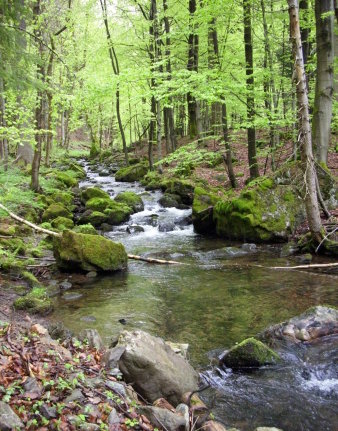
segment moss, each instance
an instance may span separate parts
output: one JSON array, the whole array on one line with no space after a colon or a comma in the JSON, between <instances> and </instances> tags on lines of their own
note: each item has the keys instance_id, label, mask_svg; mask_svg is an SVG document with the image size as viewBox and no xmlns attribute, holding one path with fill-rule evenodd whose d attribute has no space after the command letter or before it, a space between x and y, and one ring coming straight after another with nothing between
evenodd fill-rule
<instances>
[{"instance_id":1,"label":"moss","mask_svg":"<svg viewBox=\"0 0 338 431\"><path fill-rule=\"evenodd\" d=\"M16 255L25 255L26 251L26 246L24 242L23 242L21 238L0 238L0 245L3 247Z\"/></svg>"},{"instance_id":2,"label":"moss","mask_svg":"<svg viewBox=\"0 0 338 431\"><path fill-rule=\"evenodd\" d=\"M114 271L126 268L127 264L127 255L122 244L113 242L101 236L97 235L78 234L73 231L65 230L60 238L54 238L54 254L57 260L58 265L63 268L71 268L72 270L76 267L89 271L93 270L102 271Z\"/></svg>"},{"instance_id":3,"label":"moss","mask_svg":"<svg viewBox=\"0 0 338 431\"><path fill-rule=\"evenodd\" d=\"M55 203L51 205L43 212L42 219L44 221L49 221L57 218L58 217L72 218L72 215L63 205Z\"/></svg>"},{"instance_id":4,"label":"moss","mask_svg":"<svg viewBox=\"0 0 338 431\"><path fill-rule=\"evenodd\" d=\"M84 203L93 198L97 198L110 199L110 197L108 193L104 191L99 188L95 187L89 187L82 191L81 196L81 201L84 202Z\"/></svg>"},{"instance_id":5,"label":"moss","mask_svg":"<svg viewBox=\"0 0 338 431\"><path fill-rule=\"evenodd\" d=\"M162 187L163 177L157 172L153 171L149 171L140 181L143 186L145 186L146 190L157 190L162 189Z\"/></svg>"},{"instance_id":6,"label":"moss","mask_svg":"<svg viewBox=\"0 0 338 431\"><path fill-rule=\"evenodd\" d=\"M35 287L40 286L40 282L37 279L31 272L27 271L23 271L21 272L21 276L29 285L29 286L34 288Z\"/></svg>"},{"instance_id":7,"label":"moss","mask_svg":"<svg viewBox=\"0 0 338 431\"><path fill-rule=\"evenodd\" d=\"M248 338L237 345L231 348L225 355L222 359L222 362L227 366L231 368L237 369L249 367L259 367L265 365L271 364L275 364L281 361L280 356L274 351L260 341L259 341L254 338Z\"/></svg>"},{"instance_id":8,"label":"moss","mask_svg":"<svg viewBox=\"0 0 338 431\"><path fill-rule=\"evenodd\" d=\"M90 209L94 211L98 211L102 212L106 209L109 208L110 204L113 201L109 198L103 198L96 197L89 199L86 203L86 209Z\"/></svg>"},{"instance_id":9,"label":"moss","mask_svg":"<svg viewBox=\"0 0 338 431\"><path fill-rule=\"evenodd\" d=\"M58 217L52 221L51 224L52 226L58 230L72 229L74 227L74 223L71 219L63 217Z\"/></svg>"},{"instance_id":10,"label":"moss","mask_svg":"<svg viewBox=\"0 0 338 431\"><path fill-rule=\"evenodd\" d=\"M117 225L128 220L130 216L133 212L133 210L128 206L118 202L112 201L108 209L105 210L104 213L106 215L108 224Z\"/></svg>"},{"instance_id":11,"label":"moss","mask_svg":"<svg viewBox=\"0 0 338 431\"><path fill-rule=\"evenodd\" d=\"M15 300L14 303L14 307L18 310L25 310L32 314L46 314L51 311L53 307L51 301L47 296L45 289L40 287L35 287L26 295Z\"/></svg>"},{"instance_id":12,"label":"moss","mask_svg":"<svg viewBox=\"0 0 338 431\"><path fill-rule=\"evenodd\" d=\"M90 158L93 159L97 157L100 153L99 149L98 148L95 143L92 143L90 150Z\"/></svg>"},{"instance_id":13,"label":"moss","mask_svg":"<svg viewBox=\"0 0 338 431\"><path fill-rule=\"evenodd\" d=\"M136 212L143 211L144 209L144 204L141 197L135 193L127 191L125 192L120 193L115 197L115 201L126 205L132 209L134 213Z\"/></svg>"},{"instance_id":14,"label":"moss","mask_svg":"<svg viewBox=\"0 0 338 431\"><path fill-rule=\"evenodd\" d=\"M127 182L132 182L141 180L147 173L148 169L148 168L147 164L143 163L139 163L139 164L128 166L129 167L122 168L116 172L115 177L116 181Z\"/></svg>"},{"instance_id":15,"label":"moss","mask_svg":"<svg viewBox=\"0 0 338 431\"><path fill-rule=\"evenodd\" d=\"M46 208L52 204L55 203L51 196L47 196L45 195L39 194L36 199L37 202L44 208Z\"/></svg>"},{"instance_id":16,"label":"moss","mask_svg":"<svg viewBox=\"0 0 338 431\"><path fill-rule=\"evenodd\" d=\"M252 182L237 197L223 200L218 202L214 209L214 219L218 235L232 239L238 240L262 242L273 241L286 241L288 237L295 229L297 225L302 219L304 211L302 200L298 197L289 186L274 186L271 190L269 181L262 189L262 182L257 183L253 188Z\"/></svg>"},{"instance_id":17,"label":"moss","mask_svg":"<svg viewBox=\"0 0 338 431\"><path fill-rule=\"evenodd\" d=\"M176 194L180 196L184 204L190 205L193 203L194 187L190 182L183 180L171 179L173 180L169 180L166 184L166 192L172 194Z\"/></svg>"},{"instance_id":18,"label":"moss","mask_svg":"<svg viewBox=\"0 0 338 431\"><path fill-rule=\"evenodd\" d=\"M90 224L96 227L100 226L102 223L107 222L108 216L102 212L89 210L82 214L82 215L80 219L79 220L79 224Z\"/></svg>"},{"instance_id":19,"label":"moss","mask_svg":"<svg viewBox=\"0 0 338 431\"><path fill-rule=\"evenodd\" d=\"M0 235L6 236L10 236L15 235L16 231L14 226L9 223L8 223L2 219L0 219Z\"/></svg>"},{"instance_id":20,"label":"moss","mask_svg":"<svg viewBox=\"0 0 338 431\"><path fill-rule=\"evenodd\" d=\"M73 175L72 171L68 171L64 172L57 172L56 177L57 180L62 183L67 187L74 187L78 184L78 180L75 178L74 177L74 173Z\"/></svg>"},{"instance_id":21,"label":"moss","mask_svg":"<svg viewBox=\"0 0 338 431\"><path fill-rule=\"evenodd\" d=\"M73 197L72 193L59 191L59 192L54 193L52 196L53 201L56 203L62 204L65 207L71 209L73 201Z\"/></svg>"},{"instance_id":22,"label":"moss","mask_svg":"<svg viewBox=\"0 0 338 431\"><path fill-rule=\"evenodd\" d=\"M85 234L98 235L98 233L94 227L94 226L88 223L83 225L75 226L73 229L74 232L79 233Z\"/></svg>"}]
</instances>

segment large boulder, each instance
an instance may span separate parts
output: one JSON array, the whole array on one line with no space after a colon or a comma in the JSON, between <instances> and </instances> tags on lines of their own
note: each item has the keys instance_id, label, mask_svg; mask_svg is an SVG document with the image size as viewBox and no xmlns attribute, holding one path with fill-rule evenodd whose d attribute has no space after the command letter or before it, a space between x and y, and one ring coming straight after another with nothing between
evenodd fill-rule
<instances>
[{"instance_id":1,"label":"large boulder","mask_svg":"<svg viewBox=\"0 0 338 431\"><path fill-rule=\"evenodd\" d=\"M76 268L88 271L115 271L127 268L127 255L122 244L113 242L99 235L93 235L81 234L68 230L64 230L62 236L54 239L54 255L60 268L70 269L74 270Z\"/></svg>"},{"instance_id":2,"label":"large boulder","mask_svg":"<svg viewBox=\"0 0 338 431\"><path fill-rule=\"evenodd\" d=\"M90 224L95 227L99 226L103 223L107 222L108 218L109 217L105 214L99 211L86 210L79 218L78 223L81 224L86 224L84 225Z\"/></svg>"},{"instance_id":3,"label":"large boulder","mask_svg":"<svg viewBox=\"0 0 338 431\"><path fill-rule=\"evenodd\" d=\"M67 171L63 172L57 172L56 175L56 179L65 186L68 187L75 187L78 183L78 181L75 177L74 173L71 171Z\"/></svg>"},{"instance_id":4,"label":"large boulder","mask_svg":"<svg viewBox=\"0 0 338 431\"><path fill-rule=\"evenodd\" d=\"M53 203L45 210L42 216L42 219L44 222L56 219L58 217L63 217L71 219L72 218L72 214L61 204Z\"/></svg>"},{"instance_id":5,"label":"large boulder","mask_svg":"<svg viewBox=\"0 0 338 431\"><path fill-rule=\"evenodd\" d=\"M166 193L174 194L179 195L181 199L183 204L190 205L193 203L194 191L194 186L188 182L183 180L174 179L169 181L166 184Z\"/></svg>"},{"instance_id":6,"label":"large boulder","mask_svg":"<svg viewBox=\"0 0 338 431\"><path fill-rule=\"evenodd\" d=\"M150 335L142 331L132 331L134 332L123 331L120 336L118 341L117 348L125 347L125 350L118 362L119 367L127 382L133 382L135 389L139 392L147 399L152 402L160 398L164 398L173 404L177 405L180 401L183 394L189 391L195 391L198 387L198 374L184 358L178 355L161 339Z\"/></svg>"},{"instance_id":7,"label":"large boulder","mask_svg":"<svg viewBox=\"0 0 338 431\"><path fill-rule=\"evenodd\" d=\"M259 242L282 241L286 241L304 219L304 206L303 201L294 191L291 186L279 185L277 187L273 180L269 178L261 178L249 184L237 197L219 201L214 208L214 219L216 226L216 232L219 236L234 240Z\"/></svg>"},{"instance_id":8,"label":"large boulder","mask_svg":"<svg viewBox=\"0 0 338 431\"><path fill-rule=\"evenodd\" d=\"M132 209L134 213L139 212L144 210L144 204L141 197L135 193L133 192L127 191L125 192L119 193L115 198L116 203L117 202L122 203L128 206Z\"/></svg>"},{"instance_id":9,"label":"large boulder","mask_svg":"<svg viewBox=\"0 0 338 431\"><path fill-rule=\"evenodd\" d=\"M141 163L133 165L123 168L120 169L116 172L115 177L116 181L127 182L132 182L141 180L146 174L148 170L148 166L144 163Z\"/></svg>"},{"instance_id":10,"label":"large boulder","mask_svg":"<svg viewBox=\"0 0 338 431\"><path fill-rule=\"evenodd\" d=\"M110 197L108 193L101 189L96 187L89 187L81 191L81 201L84 203L93 198L97 198L110 199Z\"/></svg>"},{"instance_id":11,"label":"large boulder","mask_svg":"<svg viewBox=\"0 0 338 431\"><path fill-rule=\"evenodd\" d=\"M258 367L265 365L278 363L280 359L279 355L263 343L255 338L248 338L233 347L228 351L223 354L220 360L220 363L228 367L235 369Z\"/></svg>"},{"instance_id":12,"label":"large boulder","mask_svg":"<svg viewBox=\"0 0 338 431\"><path fill-rule=\"evenodd\" d=\"M89 199L86 203L86 209L90 209L94 211L98 211L102 212L106 209L109 208L110 204L113 201L109 198L100 198L96 197Z\"/></svg>"},{"instance_id":13,"label":"large boulder","mask_svg":"<svg viewBox=\"0 0 338 431\"><path fill-rule=\"evenodd\" d=\"M295 342L308 341L308 342L324 336L336 334L338 333L338 311L336 308L332 308L325 306L316 306L309 309L302 314L284 322L271 326L259 334L258 338L267 342L273 344L275 340L287 340Z\"/></svg>"},{"instance_id":14,"label":"large boulder","mask_svg":"<svg viewBox=\"0 0 338 431\"><path fill-rule=\"evenodd\" d=\"M215 224L213 218L213 213L214 205L221 199L218 195L201 187L195 187L194 192L194 197L192 211L192 219L195 231L199 233L212 233L215 229Z\"/></svg>"}]
</instances>

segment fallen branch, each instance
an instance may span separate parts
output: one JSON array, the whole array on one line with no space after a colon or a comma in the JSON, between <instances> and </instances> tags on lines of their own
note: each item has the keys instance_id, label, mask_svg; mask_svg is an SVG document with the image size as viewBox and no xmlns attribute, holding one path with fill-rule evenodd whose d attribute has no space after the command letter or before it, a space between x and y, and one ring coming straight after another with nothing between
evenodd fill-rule
<instances>
[{"instance_id":1,"label":"fallen branch","mask_svg":"<svg viewBox=\"0 0 338 431\"><path fill-rule=\"evenodd\" d=\"M0 203L0 209L1 209L8 213L10 217L19 222L27 225L33 229L37 231L51 236L61 238L62 234L42 228L18 216L12 212L10 210ZM148 263L165 264L182 264L184 263L174 261L170 261L152 258L148 258L135 255L128 254L128 258L130 259L148 262ZM38 267L34 266L30 265L30 267Z\"/></svg>"},{"instance_id":2,"label":"fallen branch","mask_svg":"<svg viewBox=\"0 0 338 431\"><path fill-rule=\"evenodd\" d=\"M289 267L287 266L280 267L278 266L274 267L270 267L270 269L283 269L290 270L297 269L322 268L337 267L338 265L338 263L330 263L328 264L317 264L301 265Z\"/></svg>"}]
</instances>

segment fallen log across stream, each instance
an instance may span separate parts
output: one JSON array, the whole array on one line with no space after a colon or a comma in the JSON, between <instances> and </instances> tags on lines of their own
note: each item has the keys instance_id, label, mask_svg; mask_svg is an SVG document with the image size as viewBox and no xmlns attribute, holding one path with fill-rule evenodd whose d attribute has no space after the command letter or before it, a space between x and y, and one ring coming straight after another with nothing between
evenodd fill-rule
<instances>
[{"instance_id":1,"label":"fallen log across stream","mask_svg":"<svg viewBox=\"0 0 338 431\"><path fill-rule=\"evenodd\" d=\"M50 236L59 238L62 237L62 233L55 232L38 226L33 223L28 221L12 212L2 204L0 202L0 209L4 210L10 217L19 222L28 226L34 230L38 232L46 234ZM184 265L184 263L175 261L144 257L136 255L128 254L128 259L135 260L147 262L147 263L173 265L173 264L180 265Z\"/></svg>"}]
</instances>

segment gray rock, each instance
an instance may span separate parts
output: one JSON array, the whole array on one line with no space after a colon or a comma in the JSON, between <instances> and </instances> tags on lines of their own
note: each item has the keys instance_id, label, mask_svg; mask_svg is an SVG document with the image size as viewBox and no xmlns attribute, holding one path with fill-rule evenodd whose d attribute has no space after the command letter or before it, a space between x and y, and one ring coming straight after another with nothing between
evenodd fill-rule
<instances>
[{"instance_id":1,"label":"gray rock","mask_svg":"<svg viewBox=\"0 0 338 431\"><path fill-rule=\"evenodd\" d=\"M125 347L125 351L122 355L118 363L119 367L123 374L127 382L133 382L134 388L152 403L159 398L164 398L176 406L180 402L182 394L189 391L195 391L198 387L198 374L185 359L178 355L161 339L150 335L142 331L132 331L134 332L123 331L119 338L118 347Z\"/></svg>"},{"instance_id":2,"label":"gray rock","mask_svg":"<svg viewBox=\"0 0 338 431\"><path fill-rule=\"evenodd\" d=\"M85 329L81 331L79 335L79 339L82 341L87 340L90 348L94 348L95 349L100 350L104 348L104 344L100 335L96 329Z\"/></svg>"},{"instance_id":3,"label":"gray rock","mask_svg":"<svg viewBox=\"0 0 338 431\"><path fill-rule=\"evenodd\" d=\"M17 429L25 427L19 418L13 411L10 406L2 401L0 401L0 430L3 431L11 431Z\"/></svg>"},{"instance_id":4,"label":"gray rock","mask_svg":"<svg viewBox=\"0 0 338 431\"><path fill-rule=\"evenodd\" d=\"M91 271L87 273L86 276L88 278L95 278L97 276L97 272L95 271Z\"/></svg>"},{"instance_id":5,"label":"gray rock","mask_svg":"<svg viewBox=\"0 0 338 431\"><path fill-rule=\"evenodd\" d=\"M112 348L106 351L102 358L102 362L104 365L106 369L119 369L118 367L118 363L120 359L124 352L125 352L126 348L125 346L120 346Z\"/></svg>"},{"instance_id":6,"label":"gray rock","mask_svg":"<svg viewBox=\"0 0 338 431\"><path fill-rule=\"evenodd\" d=\"M280 429L279 428L271 427L270 427L259 427L254 430L256 431L284 431Z\"/></svg>"},{"instance_id":7,"label":"gray rock","mask_svg":"<svg viewBox=\"0 0 338 431\"><path fill-rule=\"evenodd\" d=\"M75 293L69 292L62 295L62 298L67 301L73 301L79 299L84 296L80 293Z\"/></svg>"},{"instance_id":8,"label":"gray rock","mask_svg":"<svg viewBox=\"0 0 338 431\"><path fill-rule=\"evenodd\" d=\"M64 281L60 283L59 286L60 288L64 290L68 290L72 287L72 283L71 283L67 281Z\"/></svg>"},{"instance_id":9,"label":"gray rock","mask_svg":"<svg viewBox=\"0 0 338 431\"><path fill-rule=\"evenodd\" d=\"M110 413L108 417L108 425L115 425L120 423L120 419L118 414L115 408L113 408Z\"/></svg>"},{"instance_id":10,"label":"gray rock","mask_svg":"<svg viewBox=\"0 0 338 431\"><path fill-rule=\"evenodd\" d=\"M249 252L253 252L257 251L257 248L256 244L252 243L246 243L242 244L241 248L246 251Z\"/></svg>"},{"instance_id":11,"label":"gray rock","mask_svg":"<svg viewBox=\"0 0 338 431\"><path fill-rule=\"evenodd\" d=\"M28 377L24 384L23 383L23 387L26 393L35 393L39 395L41 395L42 391L41 387L38 383L36 379L33 377Z\"/></svg>"},{"instance_id":12,"label":"gray rock","mask_svg":"<svg viewBox=\"0 0 338 431\"><path fill-rule=\"evenodd\" d=\"M161 429L165 429L168 431L174 431L186 427L186 421L184 417L178 414L176 414L166 409L150 406L143 406L139 408L139 412L148 418L152 424Z\"/></svg>"},{"instance_id":13,"label":"gray rock","mask_svg":"<svg viewBox=\"0 0 338 431\"><path fill-rule=\"evenodd\" d=\"M169 232L174 230L175 229L175 225L174 222L168 221L162 221L164 222L160 222L158 226L158 230L161 232Z\"/></svg>"},{"instance_id":14,"label":"gray rock","mask_svg":"<svg viewBox=\"0 0 338 431\"><path fill-rule=\"evenodd\" d=\"M203 424L202 429L204 431L226 431L226 429L224 425L219 422L213 421L214 420L209 420Z\"/></svg>"},{"instance_id":15,"label":"gray rock","mask_svg":"<svg viewBox=\"0 0 338 431\"><path fill-rule=\"evenodd\" d=\"M40 409L40 413L48 420L53 419L57 417L57 411L55 407L48 406L47 404L43 404Z\"/></svg>"},{"instance_id":16,"label":"gray rock","mask_svg":"<svg viewBox=\"0 0 338 431\"><path fill-rule=\"evenodd\" d=\"M85 431L95 431L100 430L100 426L96 424L92 423L84 423L79 425L79 429Z\"/></svg>"},{"instance_id":17,"label":"gray rock","mask_svg":"<svg viewBox=\"0 0 338 431\"><path fill-rule=\"evenodd\" d=\"M144 228L142 226L134 225L130 225L132 226L128 226L126 230L127 233L132 234L137 233L144 232Z\"/></svg>"},{"instance_id":18,"label":"gray rock","mask_svg":"<svg viewBox=\"0 0 338 431\"><path fill-rule=\"evenodd\" d=\"M188 431L189 431L190 427L190 417L189 408L186 404L180 403L176 408L177 413L179 413L185 420L185 430Z\"/></svg>"},{"instance_id":19,"label":"gray rock","mask_svg":"<svg viewBox=\"0 0 338 431\"><path fill-rule=\"evenodd\" d=\"M110 380L106 380L105 382L105 386L112 390L112 391L116 393L124 398L127 398L127 395L125 387L122 383L115 382Z\"/></svg>"},{"instance_id":20,"label":"gray rock","mask_svg":"<svg viewBox=\"0 0 338 431\"><path fill-rule=\"evenodd\" d=\"M311 341L324 336L336 334L338 333L338 310L336 309L324 306L316 306L309 309L299 316L297 316L289 320L270 327L258 335L258 338L268 343L272 343L276 340L287 340L296 342L305 341Z\"/></svg>"},{"instance_id":21,"label":"gray rock","mask_svg":"<svg viewBox=\"0 0 338 431\"><path fill-rule=\"evenodd\" d=\"M71 394L67 397L66 397L64 401L66 404L75 401L80 401L84 399L84 396L81 390L79 389L74 389Z\"/></svg>"},{"instance_id":22,"label":"gray rock","mask_svg":"<svg viewBox=\"0 0 338 431\"><path fill-rule=\"evenodd\" d=\"M52 339L56 340L58 339L62 341L69 339L73 336L73 334L69 329L65 328L64 324L61 322L56 322L54 323L50 323L48 326L48 331Z\"/></svg>"}]
</instances>

